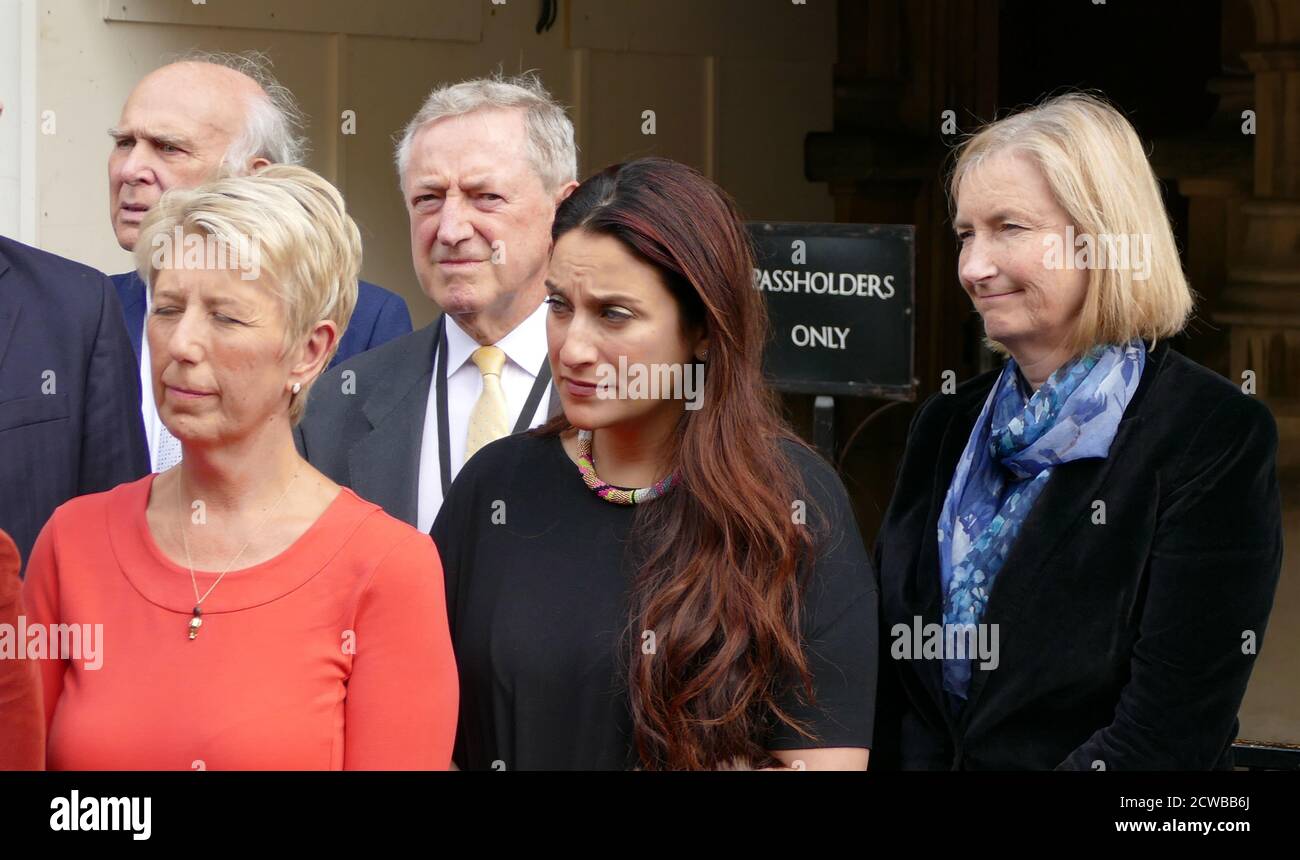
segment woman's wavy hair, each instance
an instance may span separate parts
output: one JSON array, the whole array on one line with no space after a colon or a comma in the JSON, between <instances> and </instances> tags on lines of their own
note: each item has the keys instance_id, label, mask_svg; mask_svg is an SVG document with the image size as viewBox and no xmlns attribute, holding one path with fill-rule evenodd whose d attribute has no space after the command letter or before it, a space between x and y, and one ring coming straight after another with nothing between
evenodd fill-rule
<instances>
[{"instance_id":1,"label":"woman's wavy hair","mask_svg":"<svg viewBox=\"0 0 1300 860\"><path fill-rule=\"evenodd\" d=\"M665 158L644 158L608 168L584 181L559 207L552 229L553 242L575 229L616 238L632 253L657 269L678 304L685 327L709 337L702 409L685 410L676 428L674 463L681 484L659 500L636 507L632 559L637 569L631 588L625 648L635 750L644 769L702 769L775 764L762 741L779 721L810 738L808 730L779 706L779 695L791 685L803 701L813 700L812 679L800 640L801 571L815 544L815 535L794 521L795 500L810 501L782 440L802 444L781 419L775 396L763 382L761 360L768 329L764 299L753 287L753 251L737 207L724 191L693 169ZM534 432L554 436L572 427L562 415ZM643 649L643 631L654 632L654 648Z\"/></svg>"}]
</instances>

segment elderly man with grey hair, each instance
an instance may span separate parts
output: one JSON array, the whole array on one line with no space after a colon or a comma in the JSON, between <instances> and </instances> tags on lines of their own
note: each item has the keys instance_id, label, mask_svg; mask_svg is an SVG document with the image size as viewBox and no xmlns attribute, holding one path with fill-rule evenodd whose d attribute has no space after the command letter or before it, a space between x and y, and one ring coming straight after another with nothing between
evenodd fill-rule
<instances>
[{"instance_id":1,"label":"elderly man with grey hair","mask_svg":"<svg viewBox=\"0 0 1300 860\"><path fill-rule=\"evenodd\" d=\"M405 129L395 157L409 219L413 265L424 292L444 313L432 325L343 363L321 380L298 431L298 445L308 460L325 474L422 531L429 531L451 482L467 458L491 440L538 425L559 410L550 376L546 335L545 281L555 209L578 186L573 124L534 74L471 80L436 88Z\"/></svg>"},{"instance_id":2,"label":"elderly man with grey hair","mask_svg":"<svg viewBox=\"0 0 1300 860\"><path fill-rule=\"evenodd\" d=\"M266 57L254 52L235 54L196 52L151 72L139 82L126 101L118 125L109 131L114 143L109 159L110 217L118 243L125 250L134 251L143 219L169 188L194 188L222 174L245 175L269 164L301 164L305 156L304 117L291 93L271 75ZM147 377L148 347L142 335L147 309L146 287L134 271L112 276L123 310L126 326L142 370L142 410L152 466L156 472L172 467L181 457L181 447L159 420ZM410 314L401 296L361 280L356 309L333 360L334 364L412 331Z\"/></svg>"}]
</instances>

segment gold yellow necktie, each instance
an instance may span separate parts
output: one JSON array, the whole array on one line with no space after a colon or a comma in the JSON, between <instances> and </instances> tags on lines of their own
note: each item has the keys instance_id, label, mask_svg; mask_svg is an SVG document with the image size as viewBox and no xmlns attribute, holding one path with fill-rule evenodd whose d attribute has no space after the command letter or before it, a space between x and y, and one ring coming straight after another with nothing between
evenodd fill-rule
<instances>
[{"instance_id":1,"label":"gold yellow necktie","mask_svg":"<svg viewBox=\"0 0 1300 860\"><path fill-rule=\"evenodd\" d=\"M506 360L505 352L495 346L482 346L475 350L471 358L482 374L482 391L471 412L467 434L465 457L466 461L483 446L509 434L506 399L501 383L501 373Z\"/></svg>"}]
</instances>

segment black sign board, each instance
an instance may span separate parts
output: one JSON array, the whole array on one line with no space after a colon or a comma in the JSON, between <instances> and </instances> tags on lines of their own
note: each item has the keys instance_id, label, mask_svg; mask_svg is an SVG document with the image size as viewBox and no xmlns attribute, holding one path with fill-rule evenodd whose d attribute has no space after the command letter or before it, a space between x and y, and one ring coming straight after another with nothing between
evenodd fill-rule
<instances>
[{"instance_id":1,"label":"black sign board","mask_svg":"<svg viewBox=\"0 0 1300 860\"><path fill-rule=\"evenodd\" d=\"M913 353L915 229L909 225L882 225L754 222L748 225L756 249L754 285L766 298L774 337L765 352L765 373L771 385L782 391L821 394L865 396L902 400L914 400Z\"/></svg>"}]
</instances>

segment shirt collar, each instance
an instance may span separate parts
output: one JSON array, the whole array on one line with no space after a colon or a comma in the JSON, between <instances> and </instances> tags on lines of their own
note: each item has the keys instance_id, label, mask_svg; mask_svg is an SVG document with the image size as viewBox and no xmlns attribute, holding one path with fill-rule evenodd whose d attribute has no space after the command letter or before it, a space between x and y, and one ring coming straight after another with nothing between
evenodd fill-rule
<instances>
[{"instance_id":1,"label":"shirt collar","mask_svg":"<svg viewBox=\"0 0 1300 860\"><path fill-rule=\"evenodd\" d=\"M506 354L507 359L532 376L536 376L548 354L546 335L546 318L547 304L543 301L533 312L495 344ZM458 371L469 359L480 344L462 328L452 315L445 315L451 324L447 326L448 359L447 372L449 377Z\"/></svg>"}]
</instances>

